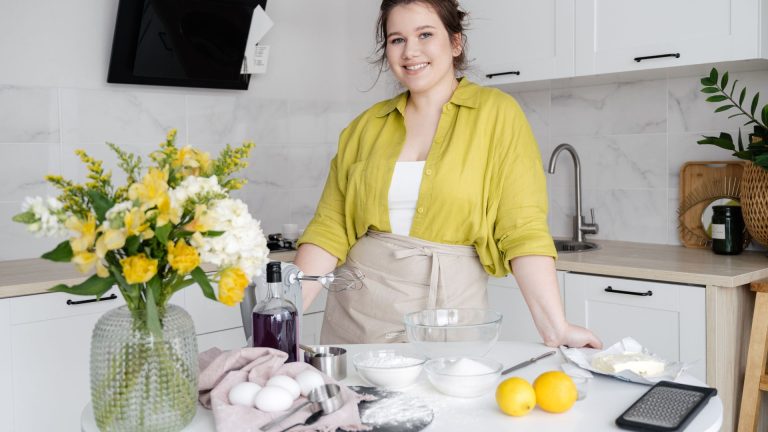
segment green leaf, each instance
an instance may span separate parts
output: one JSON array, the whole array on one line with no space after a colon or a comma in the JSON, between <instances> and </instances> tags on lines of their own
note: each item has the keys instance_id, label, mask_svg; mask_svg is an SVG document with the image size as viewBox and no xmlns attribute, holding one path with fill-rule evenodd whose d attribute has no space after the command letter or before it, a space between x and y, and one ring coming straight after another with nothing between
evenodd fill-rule
<instances>
[{"instance_id":1,"label":"green leaf","mask_svg":"<svg viewBox=\"0 0 768 432\"><path fill-rule=\"evenodd\" d=\"M727 88L728 80L728 73L727 71L722 75L721 82L721 88L725 89Z\"/></svg>"},{"instance_id":2,"label":"green leaf","mask_svg":"<svg viewBox=\"0 0 768 432\"><path fill-rule=\"evenodd\" d=\"M165 245L166 244L168 240L168 236L170 233L172 229L172 224L168 223L164 225L155 229L155 235L161 243L161 244Z\"/></svg>"},{"instance_id":3,"label":"green leaf","mask_svg":"<svg viewBox=\"0 0 768 432\"><path fill-rule=\"evenodd\" d=\"M718 79L718 72L714 66L711 70L709 77L710 80L716 83L717 83Z\"/></svg>"},{"instance_id":4,"label":"green leaf","mask_svg":"<svg viewBox=\"0 0 768 432\"><path fill-rule=\"evenodd\" d=\"M89 200L90 200L97 217L98 222L104 222L106 212L114 206L114 202L107 197L101 193L95 190L88 190L87 193Z\"/></svg>"},{"instance_id":5,"label":"green leaf","mask_svg":"<svg viewBox=\"0 0 768 432\"><path fill-rule=\"evenodd\" d=\"M709 94L714 93L718 93L720 90L716 87L705 87L700 90L702 91L700 92Z\"/></svg>"},{"instance_id":6,"label":"green leaf","mask_svg":"<svg viewBox=\"0 0 768 432\"><path fill-rule=\"evenodd\" d=\"M155 302L155 296L153 292L152 281L151 279L150 284L150 289L147 290L146 299L146 316L148 329L155 338L162 340L162 330L159 317L157 306ZM157 280L158 285L159 281L156 277L152 280Z\"/></svg>"},{"instance_id":7,"label":"green leaf","mask_svg":"<svg viewBox=\"0 0 768 432\"><path fill-rule=\"evenodd\" d=\"M739 98L739 103L738 101L739 106L743 105L744 100L746 96L746 87L744 87L741 92Z\"/></svg>"},{"instance_id":8,"label":"green leaf","mask_svg":"<svg viewBox=\"0 0 768 432\"><path fill-rule=\"evenodd\" d=\"M734 156L741 159L748 160L752 160L752 154L748 151L737 151L739 152L734 152L733 155Z\"/></svg>"},{"instance_id":9,"label":"green leaf","mask_svg":"<svg viewBox=\"0 0 768 432\"><path fill-rule=\"evenodd\" d=\"M217 300L214 290L203 270L199 266L192 270L191 275L194 280L200 287L205 297L215 301Z\"/></svg>"},{"instance_id":10,"label":"green leaf","mask_svg":"<svg viewBox=\"0 0 768 432\"><path fill-rule=\"evenodd\" d=\"M760 92L756 93L752 100L750 113L754 118L755 111L756 111L759 99L759 93Z\"/></svg>"},{"instance_id":11,"label":"green leaf","mask_svg":"<svg viewBox=\"0 0 768 432\"><path fill-rule=\"evenodd\" d=\"M744 151L742 135L741 134L740 130L739 128L738 139L738 149L741 153L742 152Z\"/></svg>"},{"instance_id":12,"label":"green leaf","mask_svg":"<svg viewBox=\"0 0 768 432\"><path fill-rule=\"evenodd\" d=\"M25 224L30 224L34 222L35 222L36 218L34 214L35 213L30 210L27 211L22 213L20 213L12 217L12 221Z\"/></svg>"},{"instance_id":13,"label":"green leaf","mask_svg":"<svg viewBox=\"0 0 768 432\"><path fill-rule=\"evenodd\" d=\"M729 150L735 150L735 149L731 135L726 133L721 133L720 137L706 136L705 135L704 139L697 141L698 144L706 144L715 145L722 148Z\"/></svg>"},{"instance_id":14,"label":"green leaf","mask_svg":"<svg viewBox=\"0 0 768 432\"><path fill-rule=\"evenodd\" d=\"M93 275L78 285L69 286L62 284L56 285L48 290L52 292L63 292L75 295L90 296L95 296L99 298L115 284L115 278L110 274L107 278L102 278L96 275Z\"/></svg>"},{"instance_id":15,"label":"green leaf","mask_svg":"<svg viewBox=\"0 0 768 432\"><path fill-rule=\"evenodd\" d=\"M141 238L135 235L127 237L124 248L128 256L136 254L141 244Z\"/></svg>"},{"instance_id":16,"label":"green leaf","mask_svg":"<svg viewBox=\"0 0 768 432\"><path fill-rule=\"evenodd\" d=\"M73 252L70 244L68 240L65 240L57 245L54 249L42 255L41 258L56 262L70 262L73 256Z\"/></svg>"},{"instance_id":17,"label":"green leaf","mask_svg":"<svg viewBox=\"0 0 768 432\"><path fill-rule=\"evenodd\" d=\"M717 83L714 81L710 80L710 78L709 77L705 77L700 79L700 81L703 86L715 86Z\"/></svg>"},{"instance_id":18,"label":"green leaf","mask_svg":"<svg viewBox=\"0 0 768 432\"><path fill-rule=\"evenodd\" d=\"M725 105L720 107L715 110L716 113L719 112L725 111L731 108L735 107L735 105Z\"/></svg>"},{"instance_id":19,"label":"green leaf","mask_svg":"<svg viewBox=\"0 0 768 432\"><path fill-rule=\"evenodd\" d=\"M708 102L720 102L728 99L727 98L727 97L723 95L714 95L709 97L705 100Z\"/></svg>"},{"instance_id":20,"label":"green leaf","mask_svg":"<svg viewBox=\"0 0 768 432\"><path fill-rule=\"evenodd\" d=\"M768 125L768 105L766 105L762 108L761 117L761 118L763 125Z\"/></svg>"},{"instance_id":21,"label":"green leaf","mask_svg":"<svg viewBox=\"0 0 768 432\"><path fill-rule=\"evenodd\" d=\"M730 92L730 96L732 99L735 89L736 85L738 82L738 80L735 80L732 85L732 87Z\"/></svg>"},{"instance_id":22,"label":"green leaf","mask_svg":"<svg viewBox=\"0 0 768 432\"><path fill-rule=\"evenodd\" d=\"M742 112L738 112L738 113L733 114L729 116L728 117L728 118L732 118L742 115L747 115Z\"/></svg>"},{"instance_id":23,"label":"green leaf","mask_svg":"<svg viewBox=\"0 0 768 432\"><path fill-rule=\"evenodd\" d=\"M226 232L224 231L208 231L204 233L201 233L206 237L218 237L224 234Z\"/></svg>"}]
</instances>

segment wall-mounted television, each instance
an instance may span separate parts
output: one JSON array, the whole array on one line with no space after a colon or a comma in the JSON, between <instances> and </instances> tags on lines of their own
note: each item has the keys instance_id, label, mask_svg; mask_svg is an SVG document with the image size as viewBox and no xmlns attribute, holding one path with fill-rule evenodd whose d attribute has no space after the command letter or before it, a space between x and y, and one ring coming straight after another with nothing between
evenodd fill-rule
<instances>
[{"instance_id":1,"label":"wall-mounted television","mask_svg":"<svg viewBox=\"0 0 768 432\"><path fill-rule=\"evenodd\" d=\"M107 81L111 83L120 83L234 89L247 90L251 75L240 74L253 11L257 6L266 7L266 0L120 0L118 9Z\"/></svg>"}]
</instances>

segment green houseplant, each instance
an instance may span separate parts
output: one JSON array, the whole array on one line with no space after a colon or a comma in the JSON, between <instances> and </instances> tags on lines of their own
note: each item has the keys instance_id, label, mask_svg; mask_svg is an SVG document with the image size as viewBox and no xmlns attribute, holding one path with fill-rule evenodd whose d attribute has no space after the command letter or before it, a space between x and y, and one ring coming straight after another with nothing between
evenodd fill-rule
<instances>
[{"instance_id":1,"label":"green houseplant","mask_svg":"<svg viewBox=\"0 0 768 432\"><path fill-rule=\"evenodd\" d=\"M701 92L709 95L705 101L719 105L714 112L730 112L729 118L745 117L746 121L743 126L752 126L753 130L745 146L740 129L735 144L732 135L724 132L717 136L704 136L697 144L714 145L732 151L733 156L747 161L741 183L740 197L745 224L753 239L768 247L768 144L768 103L759 109L759 91L752 97L748 109L744 107L747 100L747 87L742 85L740 92L736 93L738 80L729 83L729 75L727 71L721 75L716 68L712 68L709 76L702 77L700 81L702 85Z\"/></svg>"}]
</instances>

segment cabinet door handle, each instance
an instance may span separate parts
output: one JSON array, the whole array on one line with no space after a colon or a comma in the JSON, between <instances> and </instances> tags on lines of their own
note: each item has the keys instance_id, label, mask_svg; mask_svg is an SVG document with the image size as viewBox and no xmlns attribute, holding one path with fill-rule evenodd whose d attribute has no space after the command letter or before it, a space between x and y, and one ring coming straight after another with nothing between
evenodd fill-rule
<instances>
[{"instance_id":1,"label":"cabinet door handle","mask_svg":"<svg viewBox=\"0 0 768 432\"><path fill-rule=\"evenodd\" d=\"M680 53L671 53L667 54L664 54L648 56L636 57L633 59L637 62L640 62L644 60L663 58L669 57L680 58Z\"/></svg>"},{"instance_id":2,"label":"cabinet door handle","mask_svg":"<svg viewBox=\"0 0 768 432\"><path fill-rule=\"evenodd\" d=\"M69 305L76 305L89 303L101 301L114 300L118 298L116 294L111 294L110 296L99 298L101 299L97 299L95 298L86 300L74 301L70 299L67 300L66 304Z\"/></svg>"},{"instance_id":3,"label":"cabinet door handle","mask_svg":"<svg viewBox=\"0 0 768 432\"><path fill-rule=\"evenodd\" d=\"M509 71L507 72L502 72L496 73L486 74L486 78L488 78L490 79L496 76L509 75L520 75L520 71Z\"/></svg>"},{"instance_id":4,"label":"cabinet door handle","mask_svg":"<svg viewBox=\"0 0 768 432\"><path fill-rule=\"evenodd\" d=\"M637 292L620 290L616 290L614 289L610 286L609 286L603 290L608 293L624 294L642 296L652 296L653 293L650 289L646 292Z\"/></svg>"}]
</instances>

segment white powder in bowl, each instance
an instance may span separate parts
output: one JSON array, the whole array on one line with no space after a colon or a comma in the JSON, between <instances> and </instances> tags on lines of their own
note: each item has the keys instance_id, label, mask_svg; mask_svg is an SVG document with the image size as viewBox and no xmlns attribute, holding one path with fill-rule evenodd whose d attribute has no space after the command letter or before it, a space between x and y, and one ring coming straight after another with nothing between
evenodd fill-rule
<instances>
[{"instance_id":1,"label":"white powder in bowl","mask_svg":"<svg viewBox=\"0 0 768 432\"><path fill-rule=\"evenodd\" d=\"M425 360L392 352L377 352L379 353L366 354L358 359L353 359L356 368L361 377L370 384L391 389L403 388L412 385L419 377Z\"/></svg>"},{"instance_id":2,"label":"white powder in bowl","mask_svg":"<svg viewBox=\"0 0 768 432\"><path fill-rule=\"evenodd\" d=\"M379 357L373 357L362 360L358 363L358 366L376 368L404 367L418 365L424 361L416 358L394 355L393 356Z\"/></svg>"},{"instance_id":3,"label":"white powder in bowl","mask_svg":"<svg viewBox=\"0 0 768 432\"><path fill-rule=\"evenodd\" d=\"M473 359L465 358L460 358L460 359L443 368L439 372L444 374L456 376L473 376L491 373L495 371L490 367Z\"/></svg>"}]
</instances>

